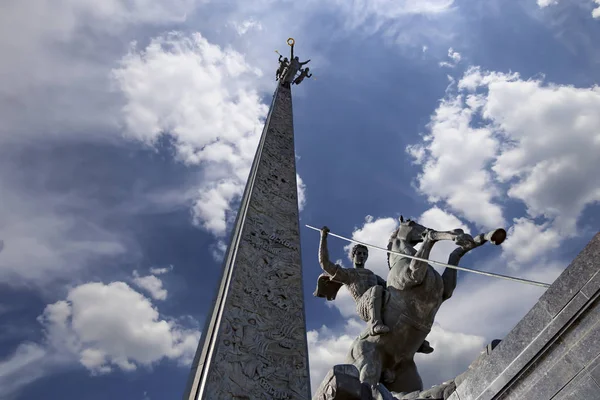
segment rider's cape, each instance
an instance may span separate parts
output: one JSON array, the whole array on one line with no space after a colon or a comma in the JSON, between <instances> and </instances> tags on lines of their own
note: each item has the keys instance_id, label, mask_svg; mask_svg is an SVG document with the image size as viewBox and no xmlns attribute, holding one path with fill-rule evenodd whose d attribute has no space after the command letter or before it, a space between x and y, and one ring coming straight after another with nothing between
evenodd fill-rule
<instances>
[{"instance_id":1,"label":"rider's cape","mask_svg":"<svg viewBox=\"0 0 600 400\"><path fill-rule=\"evenodd\" d=\"M330 275L326 273L322 273L319 277L317 281L317 286L313 296L325 298L330 301L334 300L339 290L343 284L332 280Z\"/></svg>"}]
</instances>

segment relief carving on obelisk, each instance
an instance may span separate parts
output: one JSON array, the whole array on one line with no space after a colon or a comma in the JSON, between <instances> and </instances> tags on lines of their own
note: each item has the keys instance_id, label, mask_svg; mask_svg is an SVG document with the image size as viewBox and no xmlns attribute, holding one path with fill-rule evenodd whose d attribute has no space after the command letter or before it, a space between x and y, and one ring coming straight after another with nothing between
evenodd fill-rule
<instances>
[{"instance_id":1,"label":"relief carving on obelisk","mask_svg":"<svg viewBox=\"0 0 600 400\"><path fill-rule=\"evenodd\" d=\"M266 134L237 252L232 276L223 312L216 351L209 374L204 399L305 399L309 397L307 354L300 254L295 159L293 136L291 90L279 85Z\"/></svg>"}]
</instances>

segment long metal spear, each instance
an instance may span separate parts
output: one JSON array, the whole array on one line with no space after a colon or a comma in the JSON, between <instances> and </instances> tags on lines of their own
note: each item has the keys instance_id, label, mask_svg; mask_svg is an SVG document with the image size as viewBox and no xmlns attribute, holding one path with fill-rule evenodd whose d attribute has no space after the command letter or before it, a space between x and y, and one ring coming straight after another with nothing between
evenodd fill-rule
<instances>
[{"instance_id":1,"label":"long metal spear","mask_svg":"<svg viewBox=\"0 0 600 400\"><path fill-rule=\"evenodd\" d=\"M369 244L359 241L351 239L330 232L327 234L356 244L364 245L364 246L394 254L407 258L434 264L453 269L474 273L491 277L498 278L533 285L546 288L550 287L550 284L536 281L499 274L471 269L448 264L432 260L425 259L389 250L385 248ZM309 225L305 225L306 227L320 232L322 230Z\"/></svg>"}]
</instances>

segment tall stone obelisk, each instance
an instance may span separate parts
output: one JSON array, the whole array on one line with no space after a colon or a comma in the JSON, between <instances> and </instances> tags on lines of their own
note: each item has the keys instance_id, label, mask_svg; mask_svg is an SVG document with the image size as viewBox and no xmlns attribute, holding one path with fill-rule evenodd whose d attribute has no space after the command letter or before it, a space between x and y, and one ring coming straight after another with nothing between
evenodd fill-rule
<instances>
[{"instance_id":1,"label":"tall stone obelisk","mask_svg":"<svg viewBox=\"0 0 600 400\"><path fill-rule=\"evenodd\" d=\"M257 399L310 399L310 389L303 292L294 142L294 136L290 82L291 78L286 77L278 84L265 124L242 200L224 262L223 274L212 313L205 326L193 364L184 400ZM287 41L292 47L293 57L293 38Z\"/></svg>"}]
</instances>

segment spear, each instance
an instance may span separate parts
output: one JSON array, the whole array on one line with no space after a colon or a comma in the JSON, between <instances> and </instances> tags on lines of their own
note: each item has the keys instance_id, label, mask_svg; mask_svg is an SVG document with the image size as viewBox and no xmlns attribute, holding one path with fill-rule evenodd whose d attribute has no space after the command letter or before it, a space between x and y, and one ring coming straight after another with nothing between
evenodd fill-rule
<instances>
[{"instance_id":1,"label":"spear","mask_svg":"<svg viewBox=\"0 0 600 400\"><path fill-rule=\"evenodd\" d=\"M438 265L448 268L474 273L486 276L508 280L516 282L523 283L546 288L550 287L550 284L541 282L494 273L456 266L433 260L430 260L417 257L390 250L384 248L348 238L329 232L328 235L342 239L346 241L389 253L392 253L407 258ZM306 227L320 232L322 230L309 225L305 225Z\"/></svg>"}]
</instances>

